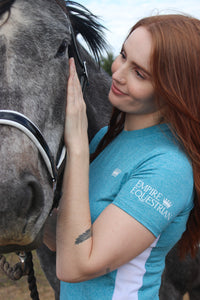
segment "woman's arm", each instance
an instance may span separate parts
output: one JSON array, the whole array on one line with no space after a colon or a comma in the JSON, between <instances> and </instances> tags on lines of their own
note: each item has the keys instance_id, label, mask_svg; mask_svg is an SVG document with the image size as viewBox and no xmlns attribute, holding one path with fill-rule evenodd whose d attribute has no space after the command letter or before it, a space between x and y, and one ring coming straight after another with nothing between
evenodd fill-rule
<instances>
[{"instance_id":1,"label":"woman's arm","mask_svg":"<svg viewBox=\"0 0 200 300\"><path fill-rule=\"evenodd\" d=\"M57 259L57 274L58 278L64 281L74 282L86 280L102 275L113 270L132 259L146 249L155 239L152 233L122 210L114 205L110 205L102 212L93 225L91 223L89 200L89 152L87 132L87 120L85 110L85 105L78 79L76 74L73 60L70 60L70 75L68 83L65 136L65 140L67 148L67 162L64 176L63 187L63 195L59 207L57 223L57 237L56 241Z\"/></svg>"}]
</instances>

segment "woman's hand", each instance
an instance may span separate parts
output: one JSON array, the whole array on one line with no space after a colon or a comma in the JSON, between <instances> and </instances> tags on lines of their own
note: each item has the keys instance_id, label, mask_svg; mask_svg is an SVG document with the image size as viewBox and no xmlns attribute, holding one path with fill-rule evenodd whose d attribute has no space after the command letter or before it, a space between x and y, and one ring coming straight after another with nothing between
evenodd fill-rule
<instances>
[{"instance_id":1,"label":"woman's hand","mask_svg":"<svg viewBox=\"0 0 200 300\"><path fill-rule=\"evenodd\" d=\"M86 106L84 101L82 92L79 80L77 74L75 66L74 59L70 57L69 62L69 74L67 94L66 118L65 123L65 143L67 147L68 151L74 151L78 153L85 149L88 149L88 134L87 136L88 123L86 113Z\"/></svg>"}]
</instances>

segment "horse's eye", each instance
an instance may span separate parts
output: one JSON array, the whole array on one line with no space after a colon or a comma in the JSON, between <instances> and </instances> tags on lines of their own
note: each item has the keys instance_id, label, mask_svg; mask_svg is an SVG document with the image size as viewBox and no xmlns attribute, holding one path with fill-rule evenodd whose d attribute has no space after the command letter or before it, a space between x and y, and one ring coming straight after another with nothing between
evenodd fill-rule
<instances>
[{"instance_id":1,"label":"horse's eye","mask_svg":"<svg viewBox=\"0 0 200 300\"><path fill-rule=\"evenodd\" d=\"M65 55L67 46L68 44L67 45L67 40L63 40L55 56L55 58L61 57Z\"/></svg>"}]
</instances>

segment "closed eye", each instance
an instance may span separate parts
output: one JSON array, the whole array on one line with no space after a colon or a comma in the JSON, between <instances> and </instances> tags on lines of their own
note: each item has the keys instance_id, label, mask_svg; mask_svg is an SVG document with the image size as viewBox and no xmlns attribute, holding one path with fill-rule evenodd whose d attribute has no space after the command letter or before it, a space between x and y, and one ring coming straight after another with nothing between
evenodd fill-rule
<instances>
[{"instance_id":1,"label":"closed eye","mask_svg":"<svg viewBox=\"0 0 200 300\"><path fill-rule=\"evenodd\" d=\"M124 50L122 49L120 52L121 57L124 59L126 58Z\"/></svg>"},{"instance_id":2,"label":"closed eye","mask_svg":"<svg viewBox=\"0 0 200 300\"><path fill-rule=\"evenodd\" d=\"M135 70L136 75L142 79L146 79L145 78L138 70Z\"/></svg>"},{"instance_id":3,"label":"closed eye","mask_svg":"<svg viewBox=\"0 0 200 300\"><path fill-rule=\"evenodd\" d=\"M133 70L137 76L139 78L144 79L148 79L146 78L151 77L150 73L144 69L144 68L139 65L134 61L129 62L131 63ZM127 56L126 51L124 47L124 44L120 52L120 53L122 60L127 60Z\"/></svg>"}]
</instances>

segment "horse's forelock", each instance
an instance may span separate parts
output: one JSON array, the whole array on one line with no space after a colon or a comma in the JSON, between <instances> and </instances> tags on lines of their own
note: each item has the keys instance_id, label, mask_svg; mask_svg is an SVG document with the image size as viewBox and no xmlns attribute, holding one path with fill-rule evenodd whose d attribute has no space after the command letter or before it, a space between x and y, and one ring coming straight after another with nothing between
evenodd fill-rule
<instances>
[{"instance_id":1,"label":"horse's forelock","mask_svg":"<svg viewBox=\"0 0 200 300\"><path fill-rule=\"evenodd\" d=\"M82 5L76 2L72 1L66 1L66 5L68 14L73 28L76 35L80 33L86 42L93 53L96 59L98 60L101 55L103 50L107 50L107 43L104 37L104 33L105 27L99 23L98 18L97 16L93 14L86 8Z\"/></svg>"},{"instance_id":2,"label":"horse's forelock","mask_svg":"<svg viewBox=\"0 0 200 300\"><path fill-rule=\"evenodd\" d=\"M12 5L15 1L16 0L0 0L0 16L4 13L9 10Z\"/></svg>"}]
</instances>

